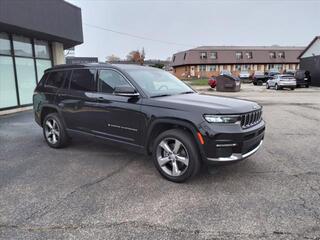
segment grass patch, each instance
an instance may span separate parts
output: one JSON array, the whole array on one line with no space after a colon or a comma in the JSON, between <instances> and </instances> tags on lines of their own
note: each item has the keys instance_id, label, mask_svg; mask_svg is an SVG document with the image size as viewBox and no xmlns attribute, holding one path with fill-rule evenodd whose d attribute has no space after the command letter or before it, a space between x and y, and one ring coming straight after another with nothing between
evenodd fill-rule
<instances>
[{"instance_id":1,"label":"grass patch","mask_svg":"<svg viewBox=\"0 0 320 240\"><path fill-rule=\"evenodd\" d=\"M208 86L208 79L196 79L192 80L185 80L185 82L193 86Z\"/></svg>"}]
</instances>

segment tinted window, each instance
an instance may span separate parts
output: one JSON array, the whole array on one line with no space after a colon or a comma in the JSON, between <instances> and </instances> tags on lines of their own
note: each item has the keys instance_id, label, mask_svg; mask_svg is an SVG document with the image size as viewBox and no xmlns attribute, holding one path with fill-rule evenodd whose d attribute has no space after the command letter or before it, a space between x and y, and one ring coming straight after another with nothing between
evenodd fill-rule
<instances>
[{"instance_id":1,"label":"tinted window","mask_svg":"<svg viewBox=\"0 0 320 240\"><path fill-rule=\"evenodd\" d=\"M99 80L100 88L101 92L108 93L113 93L115 88L115 87L123 85L129 85L127 81L121 75L115 71L111 70L101 70L99 73Z\"/></svg>"},{"instance_id":2,"label":"tinted window","mask_svg":"<svg viewBox=\"0 0 320 240\"><path fill-rule=\"evenodd\" d=\"M95 72L94 70L86 69L80 69L78 70L73 70L70 86L70 89L84 91L94 91L96 90L95 83Z\"/></svg>"},{"instance_id":3,"label":"tinted window","mask_svg":"<svg viewBox=\"0 0 320 240\"><path fill-rule=\"evenodd\" d=\"M25 37L19 36L14 35L13 37L14 53L17 56L25 56L32 57L32 48L31 41L30 39Z\"/></svg>"},{"instance_id":4,"label":"tinted window","mask_svg":"<svg viewBox=\"0 0 320 240\"><path fill-rule=\"evenodd\" d=\"M42 86L43 87L46 80L49 74L50 73L47 73L43 74L43 75L41 79L38 84L38 86Z\"/></svg>"},{"instance_id":5,"label":"tinted window","mask_svg":"<svg viewBox=\"0 0 320 240\"><path fill-rule=\"evenodd\" d=\"M64 82L70 75L70 72L72 71L58 71L54 72L51 72L49 75L49 76L46 81L45 86L46 87L60 88Z\"/></svg>"},{"instance_id":6,"label":"tinted window","mask_svg":"<svg viewBox=\"0 0 320 240\"><path fill-rule=\"evenodd\" d=\"M0 33L0 53L3 54L10 55L11 53L11 49L9 37L8 35L4 33Z\"/></svg>"}]
</instances>

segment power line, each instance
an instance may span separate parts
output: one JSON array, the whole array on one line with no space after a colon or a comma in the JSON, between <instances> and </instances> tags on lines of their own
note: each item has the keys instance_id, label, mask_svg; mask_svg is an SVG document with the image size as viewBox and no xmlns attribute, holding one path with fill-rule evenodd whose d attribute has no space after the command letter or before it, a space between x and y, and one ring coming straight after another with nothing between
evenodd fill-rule
<instances>
[{"instance_id":1,"label":"power line","mask_svg":"<svg viewBox=\"0 0 320 240\"><path fill-rule=\"evenodd\" d=\"M97 29L106 31L114 33L121 35L122 35L134 38L145 40L162 43L165 44L176 45L188 47L195 47L195 46L190 44L186 44L174 42L162 40L150 38L133 34L128 33L124 32L118 31L104 27L99 26L87 23L82 23L85 25L89 27L95 28Z\"/></svg>"}]
</instances>

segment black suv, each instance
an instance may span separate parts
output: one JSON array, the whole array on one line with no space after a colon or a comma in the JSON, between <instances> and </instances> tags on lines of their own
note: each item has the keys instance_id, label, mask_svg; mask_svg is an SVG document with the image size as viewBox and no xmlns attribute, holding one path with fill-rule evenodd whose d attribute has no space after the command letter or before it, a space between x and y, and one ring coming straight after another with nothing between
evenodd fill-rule
<instances>
[{"instance_id":1,"label":"black suv","mask_svg":"<svg viewBox=\"0 0 320 240\"><path fill-rule=\"evenodd\" d=\"M191 88L168 72L154 68L132 65L86 64L84 65L60 65L47 70L34 91L33 102L35 120L43 129L44 136L49 146L55 148L66 146L69 141L76 133L80 133L108 140L118 144L152 155L155 166L164 177L174 182L182 182L196 174L203 163L232 162L244 159L257 151L263 142L265 125L262 119L262 109L257 103L230 98L202 95L198 94Z\"/></svg>"}]
</instances>

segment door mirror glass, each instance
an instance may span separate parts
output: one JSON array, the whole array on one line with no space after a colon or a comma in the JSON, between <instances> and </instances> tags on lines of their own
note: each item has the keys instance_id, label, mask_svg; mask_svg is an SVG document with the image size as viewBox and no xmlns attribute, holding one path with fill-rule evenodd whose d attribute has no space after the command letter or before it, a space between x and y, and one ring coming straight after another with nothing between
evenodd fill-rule
<instances>
[{"instance_id":1,"label":"door mirror glass","mask_svg":"<svg viewBox=\"0 0 320 240\"><path fill-rule=\"evenodd\" d=\"M134 97L138 97L139 95L138 91L137 93L136 90L131 86L127 85L123 85L121 86L116 86L114 92L114 94L119 96Z\"/></svg>"}]
</instances>

